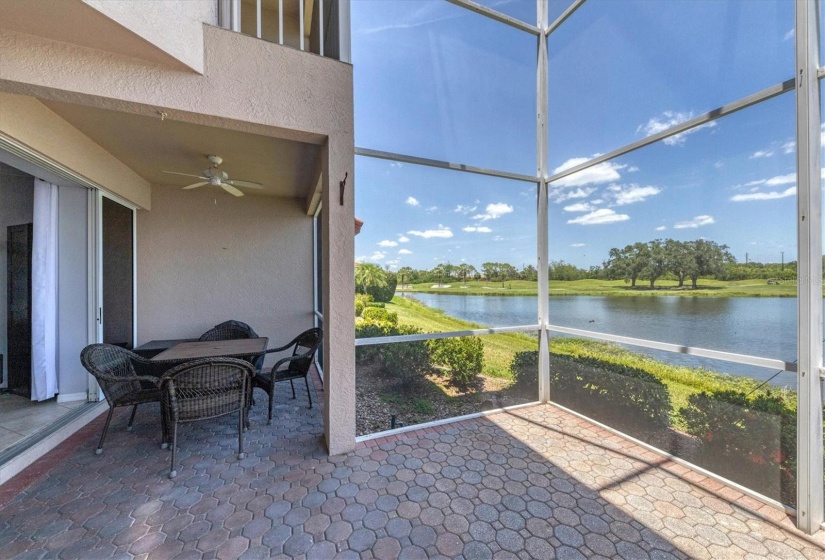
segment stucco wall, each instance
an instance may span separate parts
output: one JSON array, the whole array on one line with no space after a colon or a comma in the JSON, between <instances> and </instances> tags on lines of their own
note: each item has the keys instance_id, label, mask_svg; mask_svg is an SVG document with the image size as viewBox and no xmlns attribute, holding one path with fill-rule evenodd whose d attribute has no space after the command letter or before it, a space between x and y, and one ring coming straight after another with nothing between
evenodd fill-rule
<instances>
[{"instance_id":1,"label":"stucco wall","mask_svg":"<svg viewBox=\"0 0 825 560\"><path fill-rule=\"evenodd\" d=\"M131 0L127 2L107 0L83 0L87 4L198 72L203 72L203 23L217 25L217 0Z\"/></svg>"},{"instance_id":2,"label":"stucco wall","mask_svg":"<svg viewBox=\"0 0 825 560\"><path fill-rule=\"evenodd\" d=\"M206 188L192 191L184 191L170 187L153 186L153 211L139 211L137 219L138 269L138 344L151 340L196 337L223 320L236 319L248 323L259 335L270 337L270 347L288 342L295 334L312 326L313 293L312 236L312 219L306 216L299 199L283 199L250 195L238 198Z\"/></svg>"},{"instance_id":3,"label":"stucco wall","mask_svg":"<svg viewBox=\"0 0 825 560\"><path fill-rule=\"evenodd\" d=\"M323 144L332 134L351 139L353 131L353 98L352 67L344 63L221 29L204 26L205 52L205 75L170 71L167 67L93 49L46 40L0 29L0 90L25 95L155 116L160 107L167 113L167 118L317 144Z\"/></svg>"},{"instance_id":4,"label":"stucco wall","mask_svg":"<svg viewBox=\"0 0 825 560\"><path fill-rule=\"evenodd\" d=\"M0 387L6 387L8 367L7 356L7 267L7 226L23 224L32 222L33 216L33 188L34 178L0 162L0 352L3 356L2 366L4 374Z\"/></svg>"},{"instance_id":5,"label":"stucco wall","mask_svg":"<svg viewBox=\"0 0 825 560\"><path fill-rule=\"evenodd\" d=\"M150 185L129 168L37 100L30 97L0 93L0 132L59 163L108 190L144 208L150 207Z\"/></svg>"}]
</instances>

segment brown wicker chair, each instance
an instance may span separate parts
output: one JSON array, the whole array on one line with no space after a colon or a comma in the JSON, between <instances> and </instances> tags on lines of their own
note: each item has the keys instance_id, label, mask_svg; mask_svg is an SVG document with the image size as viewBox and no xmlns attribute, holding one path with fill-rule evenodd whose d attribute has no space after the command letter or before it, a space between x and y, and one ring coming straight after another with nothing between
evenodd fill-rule
<instances>
[{"instance_id":1,"label":"brown wicker chair","mask_svg":"<svg viewBox=\"0 0 825 560\"><path fill-rule=\"evenodd\" d=\"M143 372L152 372L152 363L127 349L109 344L92 344L83 349L80 356L81 363L96 379L110 407L96 453L101 454L114 409L123 406L133 406L127 429L131 431L138 405L153 402L160 402L161 398L158 378L150 375L139 375L136 371L136 367ZM167 439L166 425L162 414L162 436L164 443Z\"/></svg>"},{"instance_id":2,"label":"brown wicker chair","mask_svg":"<svg viewBox=\"0 0 825 560\"><path fill-rule=\"evenodd\" d=\"M199 341L207 341L230 340L254 338L258 338L258 334L247 324L243 322L235 320L228 320L210 329L200 336ZM254 365L256 373L261 370L265 356L251 356L244 358Z\"/></svg>"},{"instance_id":3,"label":"brown wicker chair","mask_svg":"<svg viewBox=\"0 0 825 560\"><path fill-rule=\"evenodd\" d=\"M302 333L286 345L276 348L268 349L265 353L281 352L292 348L292 355L279 360L269 372L258 373L253 379L253 387L258 387L267 392L269 398L268 419L268 424L271 424L274 398L274 387L277 382L289 380L292 387L293 400L295 396L294 379L304 378L309 402L309 408L312 408L312 399L308 379L308 375L316 353L322 342L322 333L320 328L313 328ZM281 367L286 364L285 368Z\"/></svg>"},{"instance_id":4,"label":"brown wicker chair","mask_svg":"<svg viewBox=\"0 0 825 560\"><path fill-rule=\"evenodd\" d=\"M253 366L248 361L231 358L205 358L184 363L167 371L161 379L161 388L163 403L163 409L167 425L171 425L171 440L172 452L170 478L176 477L177 441L177 431L178 423L209 419L238 412L239 420L238 424L239 460L245 457L243 450L243 433L247 395L250 379L254 374Z\"/></svg>"}]
</instances>

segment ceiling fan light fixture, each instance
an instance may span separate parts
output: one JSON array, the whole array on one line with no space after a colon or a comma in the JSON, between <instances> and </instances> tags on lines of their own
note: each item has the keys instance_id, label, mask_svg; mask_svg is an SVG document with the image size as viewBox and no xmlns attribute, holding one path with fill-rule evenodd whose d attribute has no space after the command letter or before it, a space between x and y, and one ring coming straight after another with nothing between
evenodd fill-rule
<instances>
[{"instance_id":1,"label":"ceiling fan light fixture","mask_svg":"<svg viewBox=\"0 0 825 560\"><path fill-rule=\"evenodd\" d=\"M190 190L205 185L209 185L219 187L229 193L239 197L245 194L235 186L240 186L252 189L263 189L262 184L250 181L236 180L230 180L228 173L217 168L224 161L221 157L209 154L208 159L211 164L210 168L204 170L201 176L171 171L164 171L164 173L194 177L204 181L183 187L184 190Z\"/></svg>"}]
</instances>

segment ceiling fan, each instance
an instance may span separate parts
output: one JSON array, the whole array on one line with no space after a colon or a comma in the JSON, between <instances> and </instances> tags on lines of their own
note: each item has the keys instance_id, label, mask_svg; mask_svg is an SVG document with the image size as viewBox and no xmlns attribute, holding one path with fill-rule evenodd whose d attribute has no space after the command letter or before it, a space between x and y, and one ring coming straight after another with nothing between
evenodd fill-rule
<instances>
[{"instance_id":1,"label":"ceiling fan","mask_svg":"<svg viewBox=\"0 0 825 560\"><path fill-rule=\"evenodd\" d=\"M210 185L220 187L237 198L245 194L236 187L241 187L253 189L263 189L262 184L248 181L229 179L227 172L217 169L223 161L221 157L214 155L208 155L208 159L211 164L209 168L203 171L201 175L195 175L184 173L169 171L163 171L163 173L174 174L201 179L202 181L183 187L184 190L192 189L206 185Z\"/></svg>"}]
</instances>

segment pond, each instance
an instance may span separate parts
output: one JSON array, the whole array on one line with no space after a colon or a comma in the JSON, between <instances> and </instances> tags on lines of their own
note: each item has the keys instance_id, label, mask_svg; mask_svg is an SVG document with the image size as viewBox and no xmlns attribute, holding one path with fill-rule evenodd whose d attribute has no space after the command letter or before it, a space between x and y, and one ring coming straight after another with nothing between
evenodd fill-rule
<instances>
[{"instance_id":1,"label":"pond","mask_svg":"<svg viewBox=\"0 0 825 560\"><path fill-rule=\"evenodd\" d=\"M790 361L796 361L796 333L797 302L795 298L716 298L628 296L616 297L582 296L552 296L550 300L550 324L583 329L596 332ZM441 309L448 315L487 326L511 326L537 323L537 296L481 296L416 293L409 296L431 307ZM666 362L749 376L763 381L773 377L777 371L668 352L628 347ZM796 388L796 373L782 372L772 379L771 384Z\"/></svg>"}]
</instances>

